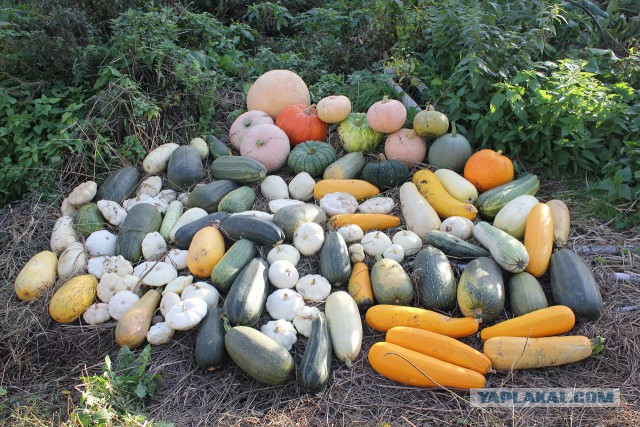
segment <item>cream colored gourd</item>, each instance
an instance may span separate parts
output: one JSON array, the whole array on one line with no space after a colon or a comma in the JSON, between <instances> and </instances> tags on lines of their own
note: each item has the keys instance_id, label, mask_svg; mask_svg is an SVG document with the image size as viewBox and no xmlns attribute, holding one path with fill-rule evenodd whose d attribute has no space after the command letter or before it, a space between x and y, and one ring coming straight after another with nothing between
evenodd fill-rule
<instances>
[{"instance_id":1,"label":"cream colored gourd","mask_svg":"<svg viewBox=\"0 0 640 427\"><path fill-rule=\"evenodd\" d=\"M77 237L74 225L74 219L69 216L63 216L58 219L54 225L51 236L51 241L50 243L51 251L57 254L62 252L71 244L77 241Z\"/></svg>"},{"instance_id":2,"label":"cream colored gourd","mask_svg":"<svg viewBox=\"0 0 640 427\"><path fill-rule=\"evenodd\" d=\"M287 206L303 204L306 203L300 200L290 199L277 199L275 200L271 200L268 205L269 206L269 210L274 214L279 210Z\"/></svg>"},{"instance_id":3,"label":"cream colored gourd","mask_svg":"<svg viewBox=\"0 0 640 427\"><path fill-rule=\"evenodd\" d=\"M182 214L175 223L171 230L169 234L169 239L170 241L174 240L175 233L179 228L183 226L206 216L207 216L207 212L201 208L195 207L189 209Z\"/></svg>"},{"instance_id":4,"label":"cream colored gourd","mask_svg":"<svg viewBox=\"0 0 640 427\"><path fill-rule=\"evenodd\" d=\"M162 178L158 176L151 176L143 180L138 189L136 194L139 196L144 194L153 197L157 196L160 192L162 188Z\"/></svg>"},{"instance_id":5,"label":"cream colored gourd","mask_svg":"<svg viewBox=\"0 0 640 427\"><path fill-rule=\"evenodd\" d=\"M314 222L310 222L300 225L295 231L293 237L293 242L295 247L302 255L309 256L313 255L321 249L325 239L324 231L320 225Z\"/></svg>"},{"instance_id":6,"label":"cream colored gourd","mask_svg":"<svg viewBox=\"0 0 640 427\"><path fill-rule=\"evenodd\" d=\"M364 235L363 229L356 224L351 224L338 228L337 233L341 234L346 243L353 243L361 240Z\"/></svg>"},{"instance_id":7,"label":"cream colored gourd","mask_svg":"<svg viewBox=\"0 0 640 427\"><path fill-rule=\"evenodd\" d=\"M288 187L286 183L283 178L277 175L269 175L264 179L260 185L261 192L265 199L270 200L289 199L289 192Z\"/></svg>"},{"instance_id":8,"label":"cream colored gourd","mask_svg":"<svg viewBox=\"0 0 640 427\"><path fill-rule=\"evenodd\" d=\"M448 233L459 238L463 240L468 240L473 234L473 222L469 219L464 217L456 216L452 216L442 221L440 228L441 231Z\"/></svg>"},{"instance_id":9,"label":"cream colored gourd","mask_svg":"<svg viewBox=\"0 0 640 427\"><path fill-rule=\"evenodd\" d=\"M523 195L515 198L506 204L497 214L493 222L493 226L509 234L517 239L523 239L525 232L527 219L532 208L539 203L538 199L531 195Z\"/></svg>"},{"instance_id":10,"label":"cream colored gourd","mask_svg":"<svg viewBox=\"0 0 640 427\"><path fill-rule=\"evenodd\" d=\"M124 290L117 293L109 300L108 307L110 316L116 320L120 320L129 309L139 300L139 296L128 290Z\"/></svg>"},{"instance_id":11,"label":"cream colored gourd","mask_svg":"<svg viewBox=\"0 0 640 427\"><path fill-rule=\"evenodd\" d=\"M358 206L357 211L362 213L375 214L387 214L391 212L395 206L395 203L393 199L389 197L374 197L363 202Z\"/></svg>"},{"instance_id":12,"label":"cream colored gourd","mask_svg":"<svg viewBox=\"0 0 640 427\"><path fill-rule=\"evenodd\" d=\"M360 353L362 343L363 331L360 315L357 305L353 298L346 292L342 291L338 291L331 294L327 299L325 305L325 313L330 333L334 353L339 359L343 361L350 367L352 362L357 358Z\"/></svg>"},{"instance_id":13,"label":"cream colored gourd","mask_svg":"<svg viewBox=\"0 0 640 427\"><path fill-rule=\"evenodd\" d=\"M190 141L190 146L194 148L202 160L206 160L208 156L209 152L209 149L207 144L205 140L201 138L198 137L194 138Z\"/></svg>"},{"instance_id":14,"label":"cream colored gourd","mask_svg":"<svg viewBox=\"0 0 640 427\"><path fill-rule=\"evenodd\" d=\"M144 259L149 261L162 259L166 255L167 249L167 245L165 240L163 236L158 232L147 233L142 242L142 252Z\"/></svg>"},{"instance_id":15,"label":"cream colored gourd","mask_svg":"<svg viewBox=\"0 0 640 427\"><path fill-rule=\"evenodd\" d=\"M287 260L283 259L272 262L269 268L268 275L270 283L277 288L294 288L299 278L299 274L294 264Z\"/></svg>"},{"instance_id":16,"label":"cream colored gourd","mask_svg":"<svg viewBox=\"0 0 640 427\"><path fill-rule=\"evenodd\" d=\"M303 201L307 201L313 198L313 190L315 185L315 181L308 172L300 172L290 181L289 186L289 193L292 198L296 200Z\"/></svg>"},{"instance_id":17,"label":"cream colored gourd","mask_svg":"<svg viewBox=\"0 0 640 427\"><path fill-rule=\"evenodd\" d=\"M394 235L392 239L392 243L400 245L404 250L404 255L411 256L417 254L422 247L422 239L415 233L411 231L407 230L401 230Z\"/></svg>"},{"instance_id":18,"label":"cream colored gourd","mask_svg":"<svg viewBox=\"0 0 640 427\"><path fill-rule=\"evenodd\" d=\"M438 169L434 172L445 189L449 194L457 200L464 203L474 204L478 198L478 192L475 186L469 181L454 171L449 169Z\"/></svg>"},{"instance_id":19,"label":"cream colored gourd","mask_svg":"<svg viewBox=\"0 0 640 427\"><path fill-rule=\"evenodd\" d=\"M436 212L426 200L419 192L415 184L408 182L400 186L400 201L402 213L405 219L405 224L409 230L417 234L420 238L424 238L430 230L439 230L441 222Z\"/></svg>"},{"instance_id":20,"label":"cream colored gourd","mask_svg":"<svg viewBox=\"0 0 640 427\"><path fill-rule=\"evenodd\" d=\"M282 260L286 260L292 263L295 267L298 263L300 259L300 252L294 246L287 244L282 244L276 246L270 250L267 256L267 262L272 265L275 261Z\"/></svg>"},{"instance_id":21,"label":"cream colored gourd","mask_svg":"<svg viewBox=\"0 0 640 427\"><path fill-rule=\"evenodd\" d=\"M150 152L143 161L143 168L147 174L156 174L165 171L172 153L180 146L175 143L168 143L159 146Z\"/></svg>"},{"instance_id":22,"label":"cream colored gourd","mask_svg":"<svg viewBox=\"0 0 640 427\"><path fill-rule=\"evenodd\" d=\"M121 205L114 201L108 200L101 200L97 202L98 208L105 219L105 220L115 227L119 227L127 216L127 212Z\"/></svg>"},{"instance_id":23,"label":"cream colored gourd","mask_svg":"<svg viewBox=\"0 0 640 427\"><path fill-rule=\"evenodd\" d=\"M307 275L299 279L295 285L297 292L306 300L316 302L324 301L331 294L331 285L327 279L320 275L314 274Z\"/></svg>"},{"instance_id":24,"label":"cream colored gourd","mask_svg":"<svg viewBox=\"0 0 640 427\"><path fill-rule=\"evenodd\" d=\"M75 242L71 244L63 251L58 260L57 270L59 278L69 278L75 275L86 272L88 258L83 244L79 242Z\"/></svg>"},{"instance_id":25,"label":"cream colored gourd","mask_svg":"<svg viewBox=\"0 0 640 427\"><path fill-rule=\"evenodd\" d=\"M216 307L218 304L220 299L220 295L217 289L213 286L205 282L196 282L186 287L181 294L181 299L185 301L192 298L198 298L204 301L210 307Z\"/></svg>"},{"instance_id":26,"label":"cream colored gourd","mask_svg":"<svg viewBox=\"0 0 640 427\"><path fill-rule=\"evenodd\" d=\"M277 320L282 319L292 321L295 317L296 311L305 305L303 298L299 293L291 289L278 289L268 296L265 306L269 314L272 318Z\"/></svg>"},{"instance_id":27,"label":"cream colored gourd","mask_svg":"<svg viewBox=\"0 0 640 427\"><path fill-rule=\"evenodd\" d=\"M33 256L25 265L15 279L14 289L18 298L24 301L31 301L36 299L49 289L53 287L56 279L58 259L54 252L44 251Z\"/></svg>"},{"instance_id":28,"label":"cream colored gourd","mask_svg":"<svg viewBox=\"0 0 640 427\"><path fill-rule=\"evenodd\" d=\"M363 247L365 252L369 255L374 257L383 254L386 248L393 244L392 243L391 239L385 234L379 231L373 231L365 234L362 238L360 242Z\"/></svg>"},{"instance_id":29,"label":"cream colored gourd","mask_svg":"<svg viewBox=\"0 0 640 427\"><path fill-rule=\"evenodd\" d=\"M352 109L352 104L348 97L341 95L332 95L321 99L316 106L316 110L319 118L324 122L330 124L338 123L346 119L349 115Z\"/></svg>"},{"instance_id":30,"label":"cream colored gourd","mask_svg":"<svg viewBox=\"0 0 640 427\"><path fill-rule=\"evenodd\" d=\"M391 244L386 248L382 254L383 258L388 258L400 263L404 260L404 249L401 245L397 244Z\"/></svg>"}]
</instances>

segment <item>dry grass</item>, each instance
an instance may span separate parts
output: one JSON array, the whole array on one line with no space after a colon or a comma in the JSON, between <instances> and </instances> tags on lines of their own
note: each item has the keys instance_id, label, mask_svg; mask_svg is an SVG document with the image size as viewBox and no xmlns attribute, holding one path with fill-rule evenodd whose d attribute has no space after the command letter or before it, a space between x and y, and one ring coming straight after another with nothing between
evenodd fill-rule
<instances>
[{"instance_id":1,"label":"dry grass","mask_svg":"<svg viewBox=\"0 0 640 427\"><path fill-rule=\"evenodd\" d=\"M203 372L197 368L193 355L195 332L180 332L170 344L153 348L151 371L163 374L162 386L148 408L149 419L171 421L177 426L231 425L315 426L320 425L379 425L383 424L415 426L438 425L577 425L640 426L640 311L617 311L621 307L640 304L639 283L613 281L612 272L638 271L638 250L616 254L585 256L601 288L606 310L598 322L577 325L573 333L606 337L606 350L600 355L572 365L536 370L489 374L487 387L598 387L621 388L621 407L605 409L591 408L478 409L468 404L468 393L406 387L384 379L370 368L366 358L369 347L384 337L366 327L362 353L350 369L334 358L332 377L325 391L315 396L303 393L294 379L281 388L256 384L231 363L217 372ZM106 354L115 356L114 322L95 327L78 324L60 325L52 322L47 313L46 298L30 303L20 302L13 293L13 280L26 261L37 252L48 249L50 232L59 212L59 203L45 203L34 197L5 209L0 218L0 239L5 245L0 257L0 268L3 273L0 283L0 385L9 392L0 403L0 426L57 425L65 421L79 395L75 388L84 370L97 374ZM572 223L571 248L600 245L639 248L640 238L630 232L616 232L590 218L582 217ZM543 201L560 192L558 184L544 183L541 192ZM301 338L292 350L296 362L301 361L306 339ZM301 262L302 273L317 269L317 259L308 259ZM476 336L463 340L481 350L481 342ZM74 178L71 168L69 182L80 180L84 172ZM548 277L541 279L548 292ZM387 193L397 199L397 189ZM265 201L259 201L257 207L265 207ZM411 258L403 264L410 266Z\"/></svg>"}]
</instances>

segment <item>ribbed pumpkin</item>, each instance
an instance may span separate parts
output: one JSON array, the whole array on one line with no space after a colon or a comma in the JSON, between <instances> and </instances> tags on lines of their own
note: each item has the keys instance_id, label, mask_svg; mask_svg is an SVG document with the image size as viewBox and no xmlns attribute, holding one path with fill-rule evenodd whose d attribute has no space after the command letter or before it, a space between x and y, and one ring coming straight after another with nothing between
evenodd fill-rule
<instances>
[{"instance_id":1,"label":"ribbed pumpkin","mask_svg":"<svg viewBox=\"0 0 640 427\"><path fill-rule=\"evenodd\" d=\"M252 110L244 113L237 117L235 121L232 124L229 130L229 139L232 145L239 151L244 137L251 128L261 124L274 124L273 119L265 112L257 110Z\"/></svg>"},{"instance_id":2,"label":"ribbed pumpkin","mask_svg":"<svg viewBox=\"0 0 640 427\"><path fill-rule=\"evenodd\" d=\"M367 153L376 150L380 145L383 138L383 134L372 129L367 122L365 113L351 113L348 117L339 124L338 129L339 138L346 152L362 152Z\"/></svg>"},{"instance_id":3,"label":"ribbed pumpkin","mask_svg":"<svg viewBox=\"0 0 640 427\"><path fill-rule=\"evenodd\" d=\"M348 97L341 95L331 95L333 96L328 96L320 100L317 104L316 108L318 116L322 121L329 124L338 123L347 118L351 111L352 105Z\"/></svg>"},{"instance_id":4,"label":"ribbed pumpkin","mask_svg":"<svg viewBox=\"0 0 640 427\"><path fill-rule=\"evenodd\" d=\"M370 106L367 112L366 117L367 122L372 129L382 133L392 133L397 131L402 128L407 118L407 112L405 107L399 100L389 99L386 95L382 100L377 102Z\"/></svg>"},{"instance_id":5,"label":"ribbed pumpkin","mask_svg":"<svg viewBox=\"0 0 640 427\"><path fill-rule=\"evenodd\" d=\"M251 86L247 94L247 110L258 110L266 112L274 119L287 107L294 104L299 104L310 105L310 94L307 85L298 75L291 71L287 70L270 70L259 77Z\"/></svg>"},{"instance_id":6,"label":"ribbed pumpkin","mask_svg":"<svg viewBox=\"0 0 640 427\"><path fill-rule=\"evenodd\" d=\"M475 153L469 158L464 167L464 177L472 183L478 190L481 193L513 180L514 174L513 162L507 157L502 155L502 151L494 151L490 149L484 149Z\"/></svg>"},{"instance_id":7,"label":"ribbed pumpkin","mask_svg":"<svg viewBox=\"0 0 640 427\"><path fill-rule=\"evenodd\" d=\"M463 136L457 133L457 129L454 122L451 123L451 132L437 138L430 147L428 153L428 163L439 169L441 168L448 169L461 173L463 170L467 161L471 155L471 147L467 139Z\"/></svg>"},{"instance_id":8,"label":"ribbed pumpkin","mask_svg":"<svg viewBox=\"0 0 640 427\"><path fill-rule=\"evenodd\" d=\"M290 151L289 140L285 132L275 125L267 124L255 125L244 135L240 149L241 156L253 159L261 163L266 167L268 172L273 172L279 169L285 165Z\"/></svg>"},{"instance_id":9,"label":"ribbed pumpkin","mask_svg":"<svg viewBox=\"0 0 640 427\"><path fill-rule=\"evenodd\" d=\"M438 111L436 111L432 105L428 105L426 110L418 112L414 117L413 124L415 131L419 136L426 137L438 137L444 135L449 128L449 121L446 115Z\"/></svg>"},{"instance_id":10,"label":"ribbed pumpkin","mask_svg":"<svg viewBox=\"0 0 640 427\"><path fill-rule=\"evenodd\" d=\"M387 159L394 160L399 160L409 167L414 167L416 163L423 162L427 152L426 144L423 138L417 134L415 130L403 128L387 136L384 147L384 152Z\"/></svg>"},{"instance_id":11,"label":"ribbed pumpkin","mask_svg":"<svg viewBox=\"0 0 640 427\"><path fill-rule=\"evenodd\" d=\"M381 189L387 189L396 187L406 182L410 174L408 166L398 160L386 160L384 155L380 154L377 163L370 163L365 166L362 172L362 179L366 180Z\"/></svg>"},{"instance_id":12,"label":"ribbed pumpkin","mask_svg":"<svg viewBox=\"0 0 640 427\"><path fill-rule=\"evenodd\" d=\"M291 170L297 174L301 172L306 172L313 177L317 177L321 176L326 168L335 161L336 157L335 151L331 145L327 143L319 141L307 141L296 146L290 153L288 159L288 165Z\"/></svg>"},{"instance_id":13,"label":"ribbed pumpkin","mask_svg":"<svg viewBox=\"0 0 640 427\"><path fill-rule=\"evenodd\" d=\"M328 125L319 118L316 109L316 105L295 104L287 107L276 118L275 124L287 134L291 147L306 141L315 140L326 140L328 129Z\"/></svg>"}]
</instances>

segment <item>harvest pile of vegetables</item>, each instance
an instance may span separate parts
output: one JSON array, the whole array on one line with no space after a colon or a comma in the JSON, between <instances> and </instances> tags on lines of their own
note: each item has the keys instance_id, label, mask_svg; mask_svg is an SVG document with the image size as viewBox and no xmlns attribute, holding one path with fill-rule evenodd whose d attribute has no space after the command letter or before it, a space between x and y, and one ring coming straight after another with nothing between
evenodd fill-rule
<instances>
[{"instance_id":1,"label":"harvest pile of vegetables","mask_svg":"<svg viewBox=\"0 0 640 427\"><path fill-rule=\"evenodd\" d=\"M407 111L402 103L385 97L365 112L352 112L349 98L332 95L312 105L307 85L293 72L273 69L256 80L247 94L247 111L231 124L227 143L212 135L193 139L189 145L170 143L158 146L145 157L141 169L132 165L113 172L103 183L88 181L76 186L64 200L51 236L51 250L34 255L15 280L15 293L23 301L44 297L60 281L49 302L49 314L57 323L81 322L92 326L114 320L116 343L135 348L146 342L162 346L184 330L197 329L194 358L200 368L211 370L224 366L229 358L256 381L274 385L287 383L298 366L298 381L305 390L320 391L329 381L332 355L349 365L361 355L364 314L367 327L386 334L385 341L374 344L367 355L372 368L391 380L417 386L484 387L489 370L540 368L578 361L602 350L602 339L568 335L576 321L596 321L603 311L602 297L589 267L567 246L571 214L562 200L541 201L535 197L541 182L532 174L515 175L511 158L489 149L475 151L446 116L431 107L416 114L412 129L406 129ZM296 362L290 351L300 335L306 337L304 356ZM459 340L479 332L484 344L483 353ZM311 256L318 270L305 275L297 264ZM539 279L549 281L554 305L550 305ZM341 150L327 142L330 131L338 133ZM496 323L508 307L514 318ZM287 165L291 178L286 180L277 173ZM212 180L205 182L205 168L210 168ZM253 209L268 202L268 212Z\"/></svg>"}]
</instances>

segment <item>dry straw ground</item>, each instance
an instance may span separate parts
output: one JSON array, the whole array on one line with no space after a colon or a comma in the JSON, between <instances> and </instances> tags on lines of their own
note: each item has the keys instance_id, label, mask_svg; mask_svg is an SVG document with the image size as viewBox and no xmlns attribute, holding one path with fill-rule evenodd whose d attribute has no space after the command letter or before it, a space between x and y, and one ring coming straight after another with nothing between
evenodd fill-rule
<instances>
[{"instance_id":1,"label":"dry straw ground","mask_svg":"<svg viewBox=\"0 0 640 427\"><path fill-rule=\"evenodd\" d=\"M151 372L163 374L160 390L148 407L149 419L173 421L176 426L232 425L327 426L375 426L387 423L395 426L460 425L554 425L640 426L640 310L621 312L620 308L640 304L639 283L614 281L611 273L638 271L639 260L638 250L602 255L582 255L591 267L602 291L606 309L599 322L576 325L573 333L606 338L606 350L599 355L575 364L545 369L488 374L487 387L601 387L621 389L621 406L616 408L590 408L482 409L468 404L468 393L439 389L435 390L406 387L384 379L370 368L366 357L371 344L384 339L383 335L364 327L365 336L361 354L350 369L334 358L332 377L325 391L317 395L304 394L294 378L283 387L268 387L252 381L231 363L216 372L203 372L196 367L193 355L195 332L182 332L168 345L153 347ZM29 258L39 251L48 249L50 232L59 212L59 202L45 203L35 196L5 209L0 218L0 239L3 247L0 260L0 383L8 392L0 401L0 426L58 425L66 421L79 397L76 387L83 372L99 373L106 354L114 356L118 349L114 339L115 322L93 327L75 322L69 325L58 325L48 317L46 299L30 303L20 302L13 293L13 279ZM614 245L619 248L640 248L640 238L631 232L617 232L574 210L569 247L574 249L599 245ZM575 206L572 193L563 192L559 185L543 181L541 200L561 194L571 208ZM305 342L303 337L293 347L295 362L301 361ZM317 260L310 259L301 263L302 273L317 268ZM481 342L476 336L463 340L481 350ZM549 292L547 277L541 281ZM76 175L70 182L84 178ZM391 190L389 195L396 196L397 190Z\"/></svg>"}]
</instances>

